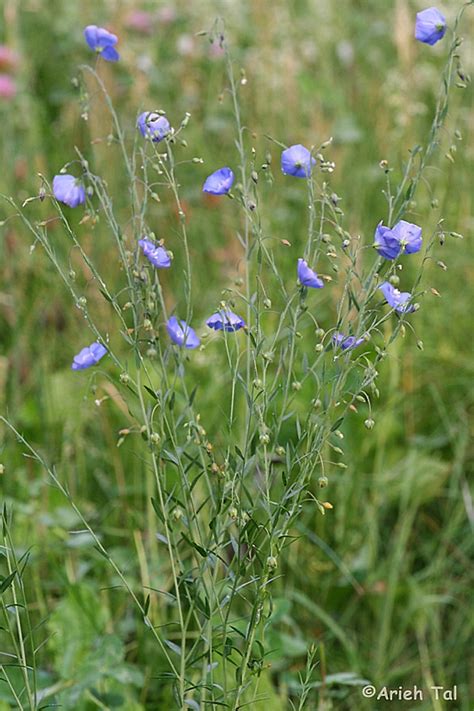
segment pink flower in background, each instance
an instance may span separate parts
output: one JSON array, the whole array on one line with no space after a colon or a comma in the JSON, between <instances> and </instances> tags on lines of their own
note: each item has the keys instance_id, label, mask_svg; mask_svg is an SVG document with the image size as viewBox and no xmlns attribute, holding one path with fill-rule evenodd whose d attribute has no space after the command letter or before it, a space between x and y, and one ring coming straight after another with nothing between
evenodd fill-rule
<instances>
[{"instance_id":1,"label":"pink flower in background","mask_svg":"<svg viewBox=\"0 0 474 711\"><path fill-rule=\"evenodd\" d=\"M177 15L175 9L170 6L166 6L159 9L156 16L158 20L161 24L169 24L176 20Z\"/></svg>"},{"instance_id":2,"label":"pink flower in background","mask_svg":"<svg viewBox=\"0 0 474 711\"><path fill-rule=\"evenodd\" d=\"M217 42L213 42L209 47L209 57L213 59L217 59L222 57L225 55L225 51L223 47Z\"/></svg>"},{"instance_id":3,"label":"pink flower in background","mask_svg":"<svg viewBox=\"0 0 474 711\"><path fill-rule=\"evenodd\" d=\"M155 23L155 17L152 13L142 10L133 10L126 15L125 23L127 28L143 34L151 34Z\"/></svg>"},{"instance_id":4,"label":"pink flower in background","mask_svg":"<svg viewBox=\"0 0 474 711\"><path fill-rule=\"evenodd\" d=\"M17 92L16 82L8 75L4 74L0 74L0 98L4 99L9 100L13 98Z\"/></svg>"},{"instance_id":5,"label":"pink flower in background","mask_svg":"<svg viewBox=\"0 0 474 711\"><path fill-rule=\"evenodd\" d=\"M6 45L1 44L0 47L0 69L2 70L13 71L17 68L19 60L18 54L12 49Z\"/></svg>"}]
</instances>

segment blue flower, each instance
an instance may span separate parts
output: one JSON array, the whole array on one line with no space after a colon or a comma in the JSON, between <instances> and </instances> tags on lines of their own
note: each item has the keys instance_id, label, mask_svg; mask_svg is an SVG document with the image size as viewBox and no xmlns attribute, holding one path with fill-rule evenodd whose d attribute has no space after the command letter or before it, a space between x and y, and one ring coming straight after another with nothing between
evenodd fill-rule
<instances>
[{"instance_id":1,"label":"blue flower","mask_svg":"<svg viewBox=\"0 0 474 711\"><path fill-rule=\"evenodd\" d=\"M200 344L200 340L193 329L183 320L178 321L178 319L173 316L168 321L166 326L170 339L179 346L189 349L196 349Z\"/></svg>"},{"instance_id":2,"label":"blue flower","mask_svg":"<svg viewBox=\"0 0 474 711\"><path fill-rule=\"evenodd\" d=\"M84 30L84 36L89 47L100 54L105 60L114 62L119 60L120 56L115 47L118 41L117 36L109 32L105 29L94 25L89 25Z\"/></svg>"},{"instance_id":3,"label":"blue flower","mask_svg":"<svg viewBox=\"0 0 474 711\"><path fill-rule=\"evenodd\" d=\"M204 192L216 195L221 195L229 193L234 181L234 175L232 170L228 167L224 167L219 169L207 177L203 185L203 192Z\"/></svg>"},{"instance_id":4,"label":"blue flower","mask_svg":"<svg viewBox=\"0 0 474 711\"><path fill-rule=\"evenodd\" d=\"M151 264L157 268L169 268L171 265L171 259L169 254L162 246L156 245L151 241L143 237L138 243L142 249L144 255L151 263Z\"/></svg>"},{"instance_id":5,"label":"blue flower","mask_svg":"<svg viewBox=\"0 0 474 711\"><path fill-rule=\"evenodd\" d=\"M415 224L402 220L395 225L392 231L396 238L398 239L401 249L408 254L416 253L421 249L422 241L422 228Z\"/></svg>"},{"instance_id":6,"label":"blue flower","mask_svg":"<svg viewBox=\"0 0 474 711\"><path fill-rule=\"evenodd\" d=\"M401 313L408 313L414 311L414 306L408 303L412 295L408 292L401 292L386 281L379 286L379 288L382 292L387 302L392 308Z\"/></svg>"},{"instance_id":7,"label":"blue flower","mask_svg":"<svg viewBox=\"0 0 474 711\"><path fill-rule=\"evenodd\" d=\"M283 151L281 157L281 169L284 174L300 178L306 178L310 175L312 167L317 161L313 158L312 159L310 150L299 144L298 145L294 145Z\"/></svg>"},{"instance_id":8,"label":"blue flower","mask_svg":"<svg viewBox=\"0 0 474 711\"><path fill-rule=\"evenodd\" d=\"M446 30L446 20L443 14L435 7L432 7L419 12L416 16L415 36L417 40L430 45L433 45L444 37Z\"/></svg>"},{"instance_id":9,"label":"blue flower","mask_svg":"<svg viewBox=\"0 0 474 711\"><path fill-rule=\"evenodd\" d=\"M107 350L102 344L95 342L89 346L82 349L78 354L74 356L73 362L71 366L73 370L79 370L86 369L94 365L96 365L107 352Z\"/></svg>"},{"instance_id":10,"label":"blue flower","mask_svg":"<svg viewBox=\"0 0 474 711\"><path fill-rule=\"evenodd\" d=\"M245 323L243 319L231 311L229 310L224 310L214 313L206 322L207 326L215 330L223 330L229 332L234 332L244 327Z\"/></svg>"},{"instance_id":11,"label":"blue flower","mask_svg":"<svg viewBox=\"0 0 474 711\"><path fill-rule=\"evenodd\" d=\"M374 245L380 255L386 259L393 260L400 254L401 248L399 242L391 229L385 226L381 222L377 226L374 238Z\"/></svg>"},{"instance_id":12,"label":"blue flower","mask_svg":"<svg viewBox=\"0 0 474 711\"><path fill-rule=\"evenodd\" d=\"M376 229L374 245L380 255L386 259L390 260L394 260L403 252L410 254L418 252L421 248L422 242L422 228L415 224L402 220L391 229L385 226L380 222Z\"/></svg>"},{"instance_id":13,"label":"blue flower","mask_svg":"<svg viewBox=\"0 0 474 711\"><path fill-rule=\"evenodd\" d=\"M298 259L297 274L299 280L302 285L307 287L316 288L322 288L324 285L324 283L311 268L308 267L307 263L303 258Z\"/></svg>"},{"instance_id":14,"label":"blue flower","mask_svg":"<svg viewBox=\"0 0 474 711\"><path fill-rule=\"evenodd\" d=\"M148 138L157 143L163 140L171 131L171 126L166 116L153 112L143 112L138 118L137 125L142 135L146 138Z\"/></svg>"},{"instance_id":15,"label":"blue flower","mask_svg":"<svg viewBox=\"0 0 474 711\"><path fill-rule=\"evenodd\" d=\"M85 202L86 196L84 187L74 176L66 174L55 175L53 182L53 192L55 199L73 208Z\"/></svg>"},{"instance_id":16,"label":"blue flower","mask_svg":"<svg viewBox=\"0 0 474 711\"><path fill-rule=\"evenodd\" d=\"M333 342L343 350L348 350L356 348L364 342L365 338L357 338L354 336L346 336L340 332L336 332L333 336Z\"/></svg>"}]
</instances>

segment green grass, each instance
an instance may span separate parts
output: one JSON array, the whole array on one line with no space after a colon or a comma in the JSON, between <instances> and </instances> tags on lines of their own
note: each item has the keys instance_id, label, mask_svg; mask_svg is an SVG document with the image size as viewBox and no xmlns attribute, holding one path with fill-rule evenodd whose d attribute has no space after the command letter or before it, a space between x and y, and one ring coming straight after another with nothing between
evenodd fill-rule
<instances>
[{"instance_id":1,"label":"green grass","mask_svg":"<svg viewBox=\"0 0 474 711\"><path fill-rule=\"evenodd\" d=\"M223 15L238 73L243 67L247 83L239 88L248 149L254 145L260 164L271 154L273 182L263 186L265 231L286 284L294 283L294 263L305 241L306 193L279 173L279 150L266 136L287 143L318 144L333 135L330 156L337 164L330 186L341 198L345 228L371 245L374 227L386 214L382 158L389 161L394 182L400 178L410 148L423 140L429 130L446 49L442 42L432 48L412 42L412 22L420 2L306 2L176 3L176 19L168 26L158 23L149 37L125 29L131 3L24 1L4 4L3 40L20 52L17 98L0 104L2 131L0 191L21 201L39 192L38 172L50 179L67 162L76 159L74 145L88 155L93 171L106 178L120 221L128 221L127 182L120 163L119 147L106 141L113 128L91 77L72 85L79 64L91 61L80 32L91 22L112 27L119 36L123 62L100 70L132 143L136 114L144 108L164 108L175 126L189 110L188 147L177 146L178 159L204 158L180 173L193 262L194 320L201 322L242 271L233 201L204 199L200 190L202 179L218 165L237 165L231 104L223 59L210 56L207 38L193 36ZM346 469L332 468L324 496L335 507L324 516L308 501L293 532L296 539L280 561L272 591L274 612L264 634L269 656L249 708L291 709L311 643L317 648L306 709L376 709L361 697L360 689L331 676L347 672L380 686L458 686L457 708L468 711L474 692L469 686L469 656L472 633L472 500L469 493L469 414L472 410L472 270L468 237L472 229L472 143L470 139L471 91L455 87L441 143L408 215L430 236L442 216L446 230L464 234L465 240L448 237L427 267L424 286L428 291L412 323L417 330L396 341L380 367L373 431L364 428L365 406L342 426ZM126 435L121 447L119 431L134 425L116 382L99 374L70 372L70 361L89 337L84 320L41 249L5 206L0 237L1 278L0 297L0 410L55 470L79 509L143 602L143 588L172 591L170 566L153 534L156 518L150 503L152 485L138 433ZM1 598L7 603L24 591L28 612L19 616L34 627L38 688L49 690L42 703L60 703L67 709L114 708L128 710L172 708L173 700L161 678L167 664L111 568L72 507L35 459L24 457L24 448L2 427L3 497L8 512L2 551L2 576L26 554L24 572ZM200 378L198 400L209 436L224 441L219 397L227 383L224 358L210 348L196 357L191 371ZM111 312L57 221L50 221L47 233L61 262L76 272L76 285L105 330L112 327ZM106 222L80 224L75 214L72 220L89 255L117 292L123 279ZM149 222L175 253L175 270L183 268L178 239L179 223L170 199L150 207ZM162 626L172 619L163 593L152 595L151 609ZM168 307L184 303L184 291L164 276ZM49 200L30 206L35 219L48 221L55 214ZM0 709L16 708L7 684L0 684ZM332 302L327 293L316 316L327 325ZM11 636L0 631L0 651L12 655ZM445 707L427 697L415 708L439 711ZM193 40L191 55L179 55L184 36ZM472 62L472 43L460 50L464 63ZM21 689L21 669L11 667L8 674ZM458 3L444 4L451 21ZM31 637L27 636L26 655L31 665ZM455 145L454 163L444 156ZM464 21L466 36L473 12ZM312 494L322 496L315 480ZM133 370L132 354L123 352Z\"/></svg>"}]
</instances>

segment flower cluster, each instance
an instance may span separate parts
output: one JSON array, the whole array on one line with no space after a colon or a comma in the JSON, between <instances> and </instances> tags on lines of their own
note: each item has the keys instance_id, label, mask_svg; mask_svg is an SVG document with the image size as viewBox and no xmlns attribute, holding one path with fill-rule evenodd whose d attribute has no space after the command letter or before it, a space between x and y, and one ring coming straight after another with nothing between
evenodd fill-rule
<instances>
[{"instance_id":1,"label":"flower cluster","mask_svg":"<svg viewBox=\"0 0 474 711\"><path fill-rule=\"evenodd\" d=\"M418 225L401 220L391 228L380 222L375 229L374 247L382 258L393 261L403 254L413 254L418 252L422 245L422 229ZM310 150L299 143L283 149L281 156L281 169L283 174L297 178L310 178L317 161ZM418 12L416 17L415 36L417 40L432 45L442 39L447 29L445 17L434 7ZM73 209L86 201L86 189L80 180L69 174L58 174L53 179L53 194L56 199ZM174 133L166 115L161 111L143 111L137 119L137 127L143 137L157 144ZM88 46L104 59L113 62L118 61L120 57L115 47L118 37L105 29L94 25L88 25L83 32ZM186 349L196 349L200 344L200 338L187 322L172 315L167 321L166 328L171 342ZM215 171L206 178L202 188L203 192L217 196L229 194L234 182L234 173L230 167L226 166ZM206 324L209 328L217 331L232 332L245 328L245 320L224 306L207 319ZM171 255L163 246L144 236L137 242L145 257L156 269L169 269L172 263ZM399 313L405 314L416 310L411 301L412 295L408 292L401 292L386 280L378 287L389 306ZM77 371L97 364L108 351L102 344L96 342L81 350L74 358L72 368ZM325 283L302 257L297 262L297 279L302 288L322 289ZM363 344L365 337L334 332L332 339L334 346L344 351L352 350Z\"/></svg>"}]
</instances>

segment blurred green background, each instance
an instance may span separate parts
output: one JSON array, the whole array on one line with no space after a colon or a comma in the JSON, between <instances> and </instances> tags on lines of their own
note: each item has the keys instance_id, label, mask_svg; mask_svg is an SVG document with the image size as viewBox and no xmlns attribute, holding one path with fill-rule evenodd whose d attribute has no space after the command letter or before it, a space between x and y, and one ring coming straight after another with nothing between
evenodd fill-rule
<instances>
[{"instance_id":1,"label":"blurred green background","mask_svg":"<svg viewBox=\"0 0 474 711\"><path fill-rule=\"evenodd\" d=\"M202 197L202 179L220 165L237 166L233 123L222 52L198 33L222 16L239 76L243 120L261 163L270 150L275 183L268 188L267 217L274 237L291 241L291 258L277 257L289 283L304 239L305 191L279 173L279 153L264 135L283 142L310 145L335 138L327 157L337 162L331 181L345 215L345 228L371 244L375 225L386 216L382 159L389 161L396 182L411 147L423 141L429 131L448 39L431 48L413 40L414 16L427 4L408 0L263 0L176 2L25 0L1 0L0 42L12 51L0 55L0 73L5 76L0 104L2 133L0 191L21 201L38 193L41 173L50 180L79 148L106 179L118 214L127 216L126 180L117 147L107 141L113 126L96 89L87 82L87 96L75 81L78 64L95 61L81 37L84 25L101 24L119 35L120 64L99 67L130 141L134 140L136 113L161 107L176 126L187 111L192 116L178 157L205 159L180 173L194 268L195 319L199 322L214 309L221 290L238 277L240 254L233 203ZM396 342L382 368L372 432L354 421L344 428L347 469L332 471L327 496L335 508L323 518L310 507L302 516L280 580L274 584L275 608L271 631L271 686L261 683L272 709L288 708L309 644L318 645L318 663L308 709L410 708L363 700L360 688L335 675L345 672L393 687L458 686L458 701L448 708L470 709L474 688L469 688L473 571L472 561L474 508L468 484L469 415L472 410L472 254L467 237L472 233L472 90L454 87L441 144L408 216L430 235L442 216L446 228L465 235L438 246L425 278L427 293L412 323L417 331ZM53 463L91 524L132 581L165 589L170 584L165 562L151 571L145 553L148 546L143 466L132 438L117 449L118 431L130 424L127 409L111 379L70 372L71 357L90 340L84 321L46 258L5 205L0 207L0 400L2 413ZM44 703L55 701L70 709L166 709L155 674L161 664L123 595L110 588L118 582L87 536L70 534L82 526L38 465L27 458L10 435L1 444L3 499L13 511L12 534L19 554L31 550L26 571L28 601L38 629L40 687L52 690ZM113 322L109 310L56 221L48 229L57 254L77 272L77 284L105 331ZM105 224L81 224L73 214L82 244L113 285L120 287L118 260ZM172 249L179 223L171 202L164 199L147 216L156 234ZM217 387L209 378L206 426L218 430ZM467 71L472 71L472 46L467 39L460 51ZM54 214L48 199L34 208L44 221ZM0 708L10 708L8 687L0 684ZM451 22L459 4L438 3ZM428 697L416 709L445 708ZM472 27L472 10L463 22L465 36ZM174 290L171 305L184 297ZM445 157L452 144L454 161ZM0 651L9 653L7 638Z\"/></svg>"}]
</instances>

